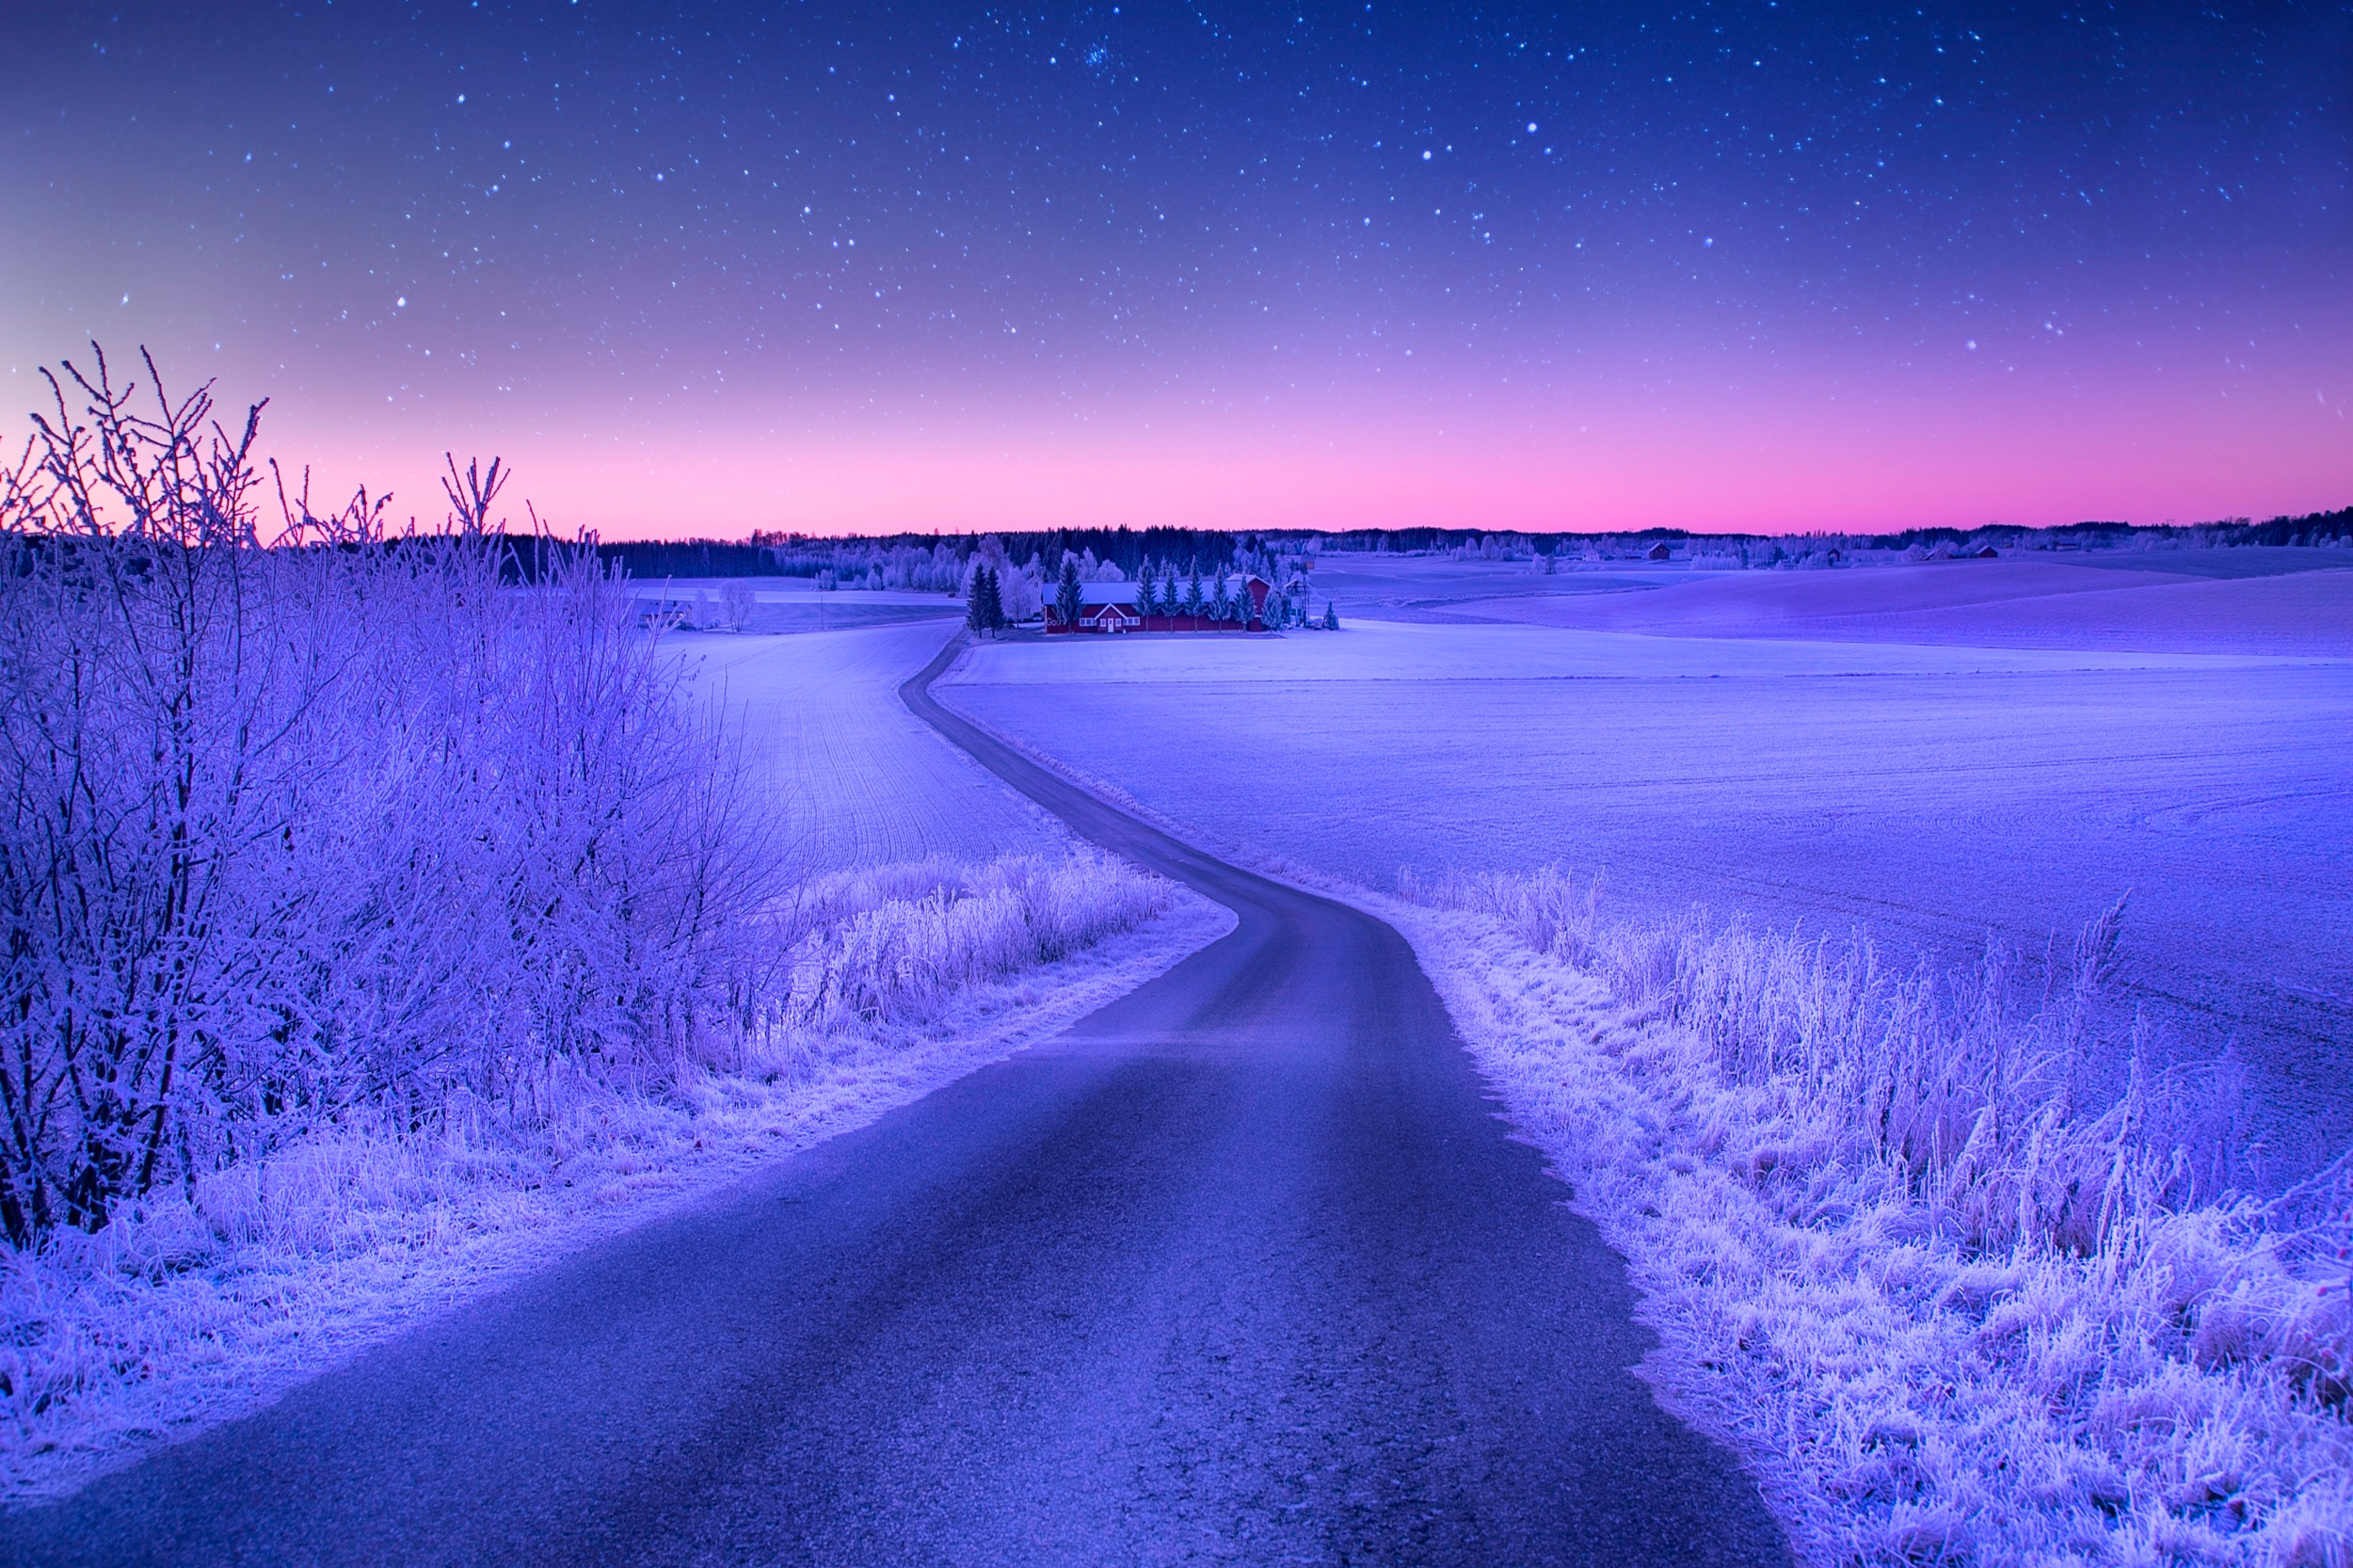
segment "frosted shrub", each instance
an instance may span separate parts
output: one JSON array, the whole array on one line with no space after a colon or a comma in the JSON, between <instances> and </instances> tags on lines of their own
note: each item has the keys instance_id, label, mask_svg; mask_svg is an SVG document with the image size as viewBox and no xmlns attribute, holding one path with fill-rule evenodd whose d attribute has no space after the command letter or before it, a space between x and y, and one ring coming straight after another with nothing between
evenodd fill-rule
<instances>
[{"instance_id":1,"label":"frosted shrub","mask_svg":"<svg viewBox=\"0 0 2353 1568\"><path fill-rule=\"evenodd\" d=\"M504 586L515 561L485 525L500 472L452 474L453 532L432 538L387 539L366 498L326 523L298 508L280 545L265 549L257 528L256 408L234 438L214 424L204 392L177 404L111 383L102 360L94 381L69 374L26 456L0 488L0 905L8 1007L0 1030L0 1222L19 1247L65 1225L99 1229L127 1200L200 1177L362 1111L422 1128L459 1089L505 1105L556 1064L589 1060L618 1073L655 1072L683 1040L741 1016L751 987L749 923L763 895L719 735L696 720L619 588L587 552L549 552L539 584Z\"/></svg>"},{"instance_id":2,"label":"frosted shrub","mask_svg":"<svg viewBox=\"0 0 2353 1568\"><path fill-rule=\"evenodd\" d=\"M1680 1402L1745 1450L1811 1557L1834 1562L2043 1561L2347 1563L2353 1555L2353 1304L2347 1301L2353 1184L2344 1164L2270 1202L2244 1195L2229 1074L2149 1072L2137 1025L2102 1023L2121 911L2111 911L2056 962L2025 966L1995 951L1973 967L1888 971L1865 938L1833 941L1687 920L1647 924L1605 919L1595 888L1555 872L1403 882L1409 899L1473 916L1499 936L1459 966L1487 978L1478 998L1452 996L1497 1071L1644 1283L1671 1358L1659 1375ZM2081 1064L2121 1055L2128 1064L2121 1087L2094 1096Z\"/></svg>"}]
</instances>

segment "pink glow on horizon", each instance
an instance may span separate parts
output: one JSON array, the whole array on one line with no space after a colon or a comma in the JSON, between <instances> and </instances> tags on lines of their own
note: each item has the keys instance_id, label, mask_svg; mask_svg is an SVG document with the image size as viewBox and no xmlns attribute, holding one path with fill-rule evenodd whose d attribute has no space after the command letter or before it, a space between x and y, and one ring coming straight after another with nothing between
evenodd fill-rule
<instances>
[{"instance_id":1,"label":"pink glow on horizon","mask_svg":"<svg viewBox=\"0 0 2353 1568\"><path fill-rule=\"evenodd\" d=\"M2353 422L2323 396L2217 396L2192 408L2158 397L1983 399L1893 409L1822 402L1769 411L1749 406L1492 421L1459 408L1448 421L1369 411L1353 420L1292 418L1253 428L1232 418L1118 431L1041 420L984 432L641 433L632 441L571 440L469 422L468 440L408 424L354 451L347 427L280 421L272 434L280 452L342 453L320 465L321 479L364 476L397 492L396 514L440 515L434 469L407 456L450 447L503 456L518 475L507 498L519 521L525 496L562 533L587 527L606 537L741 537L755 530L820 534L960 533L1074 526L1209 526L1227 530L1432 526L1536 532L1679 527L1698 532L1873 531L2002 522L2048 525L2092 520L2181 522L2326 510L2353 501Z\"/></svg>"}]
</instances>

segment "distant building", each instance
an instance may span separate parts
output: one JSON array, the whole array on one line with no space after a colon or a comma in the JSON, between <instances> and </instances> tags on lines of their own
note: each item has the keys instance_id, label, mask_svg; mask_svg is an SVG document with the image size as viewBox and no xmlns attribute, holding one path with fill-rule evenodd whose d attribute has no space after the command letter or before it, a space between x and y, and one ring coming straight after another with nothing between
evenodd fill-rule
<instances>
[{"instance_id":1,"label":"distant building","mask_svg":"<svg viewBox=\"0 0 2353 1568\"><path fill-rule=\"evenodd\" d=\"M1669 561L1673 554L1669 544L1663 540L1654 544L1646 552L1646 559L1653 561Z\"/></svg>"},{"instance_id":2,"label":"distant building","mask_svg":"<svg viewBox=\"0 0 2353 1568\"><path fill-rule=\"evenodd\" d=\"M1128 583L1081 584L1082 606L1078 623L1078 630L1110 633L1137 630L1143 626L1143 616L1137 612L1138 584ZM1060 606L1049 600L1045 607L1045 630L1051 632L1069 630L1060 625Z\"/></svg>"},{"instance_id":3,"label":"distant building","mask_svg":"<svg viewBox=\"0 0 2353 1568\"><path fill-rule=\"evenodd\" d=\"M1111 633L1139 631L1166 632L1219 632L1239 630L1264 631L1262 613L1272 585L1262 578L1252 574L1241 579L1237 589L1249 600L1250 613L1246 622L1218 621L1209 616L1166 615L1140 610L1140 584L1130 582L1080 584L1081 607L1075 626L1064 625L1056 586L1048 584L1044 609L1044 629L1048 634L1074 632Z\"/></svg>"}]
</instances>

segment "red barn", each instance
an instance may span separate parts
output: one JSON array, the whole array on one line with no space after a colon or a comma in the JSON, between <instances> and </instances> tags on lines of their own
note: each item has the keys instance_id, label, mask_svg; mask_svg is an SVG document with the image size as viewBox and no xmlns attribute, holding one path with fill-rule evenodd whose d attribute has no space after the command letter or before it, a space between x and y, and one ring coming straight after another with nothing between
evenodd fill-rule
<instances>
[{"instance_id":1,"label":"red barn","mask_svg":"<svg viewBox=\"0 0 2353 1568\"><path fill-rule=\"evenodd\" d=\"M1186 632L1262 631L1262 612L1272 585L1254 574L1244 578L1236 586L1247 596L1251 613L1245 622L1218 621L1208 616L1169 615L1140 610L1140 585L1131 582L1081 584L1081 608L1075 626L1064 626L1055 591L1048 590L1044 608L1045 631L1050 634L1074 631L1111 633L1134 631Z\"/></svg>"}]
</instances>

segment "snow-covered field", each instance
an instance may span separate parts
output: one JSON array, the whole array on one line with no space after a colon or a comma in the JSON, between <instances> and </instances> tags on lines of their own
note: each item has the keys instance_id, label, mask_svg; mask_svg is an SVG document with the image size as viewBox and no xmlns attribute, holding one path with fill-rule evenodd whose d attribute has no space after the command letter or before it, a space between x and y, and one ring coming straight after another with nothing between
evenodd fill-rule
<instances>
[{"instance_id":1,"label":"snow-covered field","mask_svg":"<svg viewBox=\"0 0 2353 1568\"><path fill-rule=\"evenodd\" d=\"M1527 623L1684 637L1762 637L1964 646L2353 657L2353 567L2340 551L2279 551L2267 555L2306 557L2305 568L2227 578L2163 568L2169 564L2199 565L2228 551L2144 557L2138 569L2121 569L2063 556L1961 561L1840 571L1730 573L1678 583L1671 591L1471 600L1455 606L1465 613Z\"/></svg>"},{"instance_id":2,"label":"snow-covered field","mask_svg":"<svg viewBox=\"0 0 2353 1568\"><path fill-rule=\"evenodd\" d=\"M1467 618L1528 619L1536 623L1725 635L1839 635L1826 623L1800 631L1791 623L1812 613L1882 617L1937 604L2039 599L2073 588L2093 592L2353 570L2353 552L2332 546L2025 552L1994 559L1915 563L1893 556L1874 556L1853 569L1737 573L1723 557L1662 562L1564 560L1549 574L1532 560L1458 560L1358 553L1323 554L1310 569L1315 595L1334 597L1353 618L1452 623ZM2097 621L2078 603L2062 616L2056 646L2082 646ZM2221 629L2239 647L2249 636L2272 637L2281 629L2258 625L2242 613ZM1974 636L2000 636L1998 615L1977 618ZM1946 641L1930 631L1913 640Z\"/></svg>"},{"instance_id":3,"label":"snow-covered field","mask_svg":"<svg viewBox=\"0 0 2353 1568\"><path fill-rule=\"evenodd\" d=\"M632 578L627 588L640 601L667 606L696 625L731 625L733 616L742 615L740 630L752 632L785 633L845 630L872 626L903 626L915 622L961 618L963 602L939 593L897 589L824 589L808 578L762 577L755 578Z\"/></svg>"},{"instance_id":4,"label":"snow-covered field","mask_svg":"<svg viewBox=\"0 0 2353 1568\"><path fill-rule=\"evenodd\" d=\"M799 871L826 872L934 856L984 860L1002 853L1061 851L1070 841L1059 826L909 713L897 698L897 687L936 655L957 623L952 618L786 635L673 632L664 640L695 672L694 688L706 698L723 703L740 723L750 776L783 823L787 850Z\"/></svg>"},{"instance_id":5,"label":"snow-covered field","mask_svg":"<svg viewBox=\"0 0 2353 1568\"><path fill-rule=\"evenodd\" d=\"M1852 638L1918 582L2005 562L1818 573L1683 574L1681 586L1512 602L1672 616L1676 602L1737 594L1753 621L1779 601L1783 625L1843 590L1848 641L1634 633L1522 624L1417 624L1350 617L1343 632L1243 642L1138 637L977 648L938 688L958 708L1216 841L1374 888L1394 887L1400 872L1527 871L1556 862L1603 879L1611 909L1647 918L1702 904L1723 915L1839 933L1861 921L1894 959L1973 952L1990 934L2037 951L2127 895L2122 980L2179 1052L2239 1054L2283 1164L2300 1167L2353 1132L2353 661L2331 655L1998 647ZM2289 585L2323 628L2353 621L2353 573L2315 572L2217 586ZM1465 564L1433 563L1459 616ZM2118 570L2099 581L2145 584L2151 573Z\"/></svg>"},{"instance_id":6,"label":"snow-covered field","mask_svg":"<svg viewBox=\"0 0 2353 1568\"><path fill-rule=\"evenodd\" d=\"M1248 644L1141 638L976 648L943 693L952 704L1186 832L1363 903L1404 931L1521 1132L1546 1153L1630 1265L1661 1343L1646 1372L1667 1403L1745 1456L1806 1561L2337 1564L2352 1560L2353 1195L2344 1165L2260 1201L2231 1190L2265 1180L2227 1072L2162 1072L2131 1013L2105 1000L2116 950L2101 909L2133 889L2124 939L2137 1000L2192 1055L2235 1031L2290 1169L2344 1146L2348 1006L2345 799L2353 765L2353 665L2323 656L2077 649L1644 634L1454 621L1477 597L1399 593L1396 621ZM1819 576L1757 575L1741 584L1753 621L1820 616ZM1856 625L1897 618L1895 571L1828 607ZM2026 950L1993 964L1964 961L1989 930ZM1544 866L1612 867L1607 894ZM2328 635L2344 612L2325 592L2303 600ZM1676 587L1618 601L1675 615Z\"/></svg>"}]
</instances>

